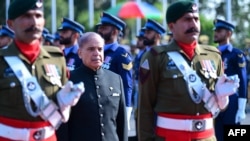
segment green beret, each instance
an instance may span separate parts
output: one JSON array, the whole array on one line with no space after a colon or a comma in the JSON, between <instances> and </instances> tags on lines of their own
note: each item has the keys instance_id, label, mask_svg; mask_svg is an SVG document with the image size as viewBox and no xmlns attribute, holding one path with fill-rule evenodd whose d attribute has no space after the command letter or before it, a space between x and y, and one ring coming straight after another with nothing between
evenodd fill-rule
<instances>
[{"instance_id":1,"label":"green beret","mask_svg":"<svg viewBox=\"0 0 250 141\"><path fill-rule=\"evenodd\" d=\"M24 14L28 11L32 9L38 9L42 10L42 4L43 6L42 0L14 0L10 5L8 11L8 19L14 19Z\"/></svg>"},{"instance_id":2,"label":"green beret","mask_svg":"<svg viewBox=\"0 0 250 141\"><path fill-rule=\"evenodd\" d=\"M175 22L185 14L189 12L193 12L192 13L198 12L198 8L196 4L192 1L184 0L179 0L181 1L177 1L171 4L170 5L167 10L166 15L167 24L168 23Z\"/></svg>"}]
</instances>

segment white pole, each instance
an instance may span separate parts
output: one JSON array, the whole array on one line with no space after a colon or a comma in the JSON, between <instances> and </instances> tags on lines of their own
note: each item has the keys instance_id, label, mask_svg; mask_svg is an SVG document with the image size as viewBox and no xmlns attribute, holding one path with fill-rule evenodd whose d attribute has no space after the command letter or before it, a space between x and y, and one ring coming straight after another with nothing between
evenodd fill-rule
<instances>
[{"instance_id":1,"label":"white pole","mask_svg":"<svg viewBox=\"0 0 250 141\"><path fill-rule=\"evenodd\" d=\"M69 19L74 20L74 0L69 0Z\"/></svg>"},{"instance_id":2,"label":"white pole","mask_svg":"<svg viewBox=\"0 0 250 141\"><path fill-rule=\"evenodd\" d=\"M132 35L132 37L135 37L136 36L141 28L141 18L136 18L136 32L135 33L136 35ZM135 0L140 4L141 2L141 0ZM132 34L133 34L133 33L132 32Z\"/></svg>"},{"instance_id":3,"label":"white pole","mask_svg":"<svg viewBox=\"0 0 250 141\"><path fill-rule=\"evenodd\" d=\"M51 32L54 33L55 33L57 29L55 28L57 28L56 21L57 17L56 19L56 0L51 0Z\"/></svg>"},{"instance_id":4,"label":"white pole","mask_svg":"<svg viewBox=\"0 0 250 141\"><path fill-rule=\"evenodd\" d=\"M227 21L231 23L232 21L232 15L231 4L231 0L226 0L226 17Z\"/></svg>"},{"instance_id":5,"label":"white pole","mask_svg":"<svg viewBox=\"0 0 250 141\"><path fill-rule=\"evenodd\" d=\"M111 3L111 7L115 7L116 5L116 0L112 0Z\"/></svg>"},{"instance_id":6,"label":"white pole","mask_svg":"<svg viewBox=\"0 0 250 141\"><path fill-rule=\"evenodd\" d=\"M8 18L8 10L10 2L10 0L6 0L6 13L5 11L6 15L6 21Z\"/></svg>"},{"instance_id":7,"label":"white pole","mask_svg":"<svg viewBox=\"0 0 250 141\"><path fill-rule=\"evenodd\" d=\"M162 7L163 5L162 10L163 15L162 13L163 16L162 18L163 20L163 28L164 26L167 32L169 32L167 30L168 26L167 28L167 23L165 18L167 7L167 0L162 0L162 5L163 3Z\"/></svg>"},{"instance_id":8,"label":"white pole","mask_svg":"<svg viewBox=\"0 0 250 141\"><path fill-rule=\"evenodd\" d=\"M94 0L88 0L88 4L89 18L89 26L90 28L93 27L94 23Z\"/></svg>"}]
</instances>

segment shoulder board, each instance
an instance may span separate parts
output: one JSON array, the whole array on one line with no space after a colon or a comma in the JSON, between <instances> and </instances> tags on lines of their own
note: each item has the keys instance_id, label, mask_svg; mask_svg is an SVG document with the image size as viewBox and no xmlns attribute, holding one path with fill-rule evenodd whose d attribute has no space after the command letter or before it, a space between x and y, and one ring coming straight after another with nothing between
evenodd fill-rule
<instances>
[{"instance_id":1,"label":"shoulder board","mask_svg":"<svg viewBox=\"0 0 250 141\"><path fill-rule=\"evenodd\" d=\"M167 46L165 45L161 45L163 46L155 46L150 48L150 52L154 55L157 55L165 51L166 51Z\"/></svg>"},{"instance_id":2,"label":"shoulder board","mask_svg":"<svg viewBox=\"0 0 250 141\"><path fill-rule=\"evenodd\" d=\"M220 52L215 46L205 45L198 45L200 46L206 50L209 51L216 52L220 54Z\"/></svg>"},{"instance_id":3,"label":"shoulder board","mask_svg":"<svg viewBox=\"0 0 250 141\"><path fill-rule=\"evenodd\" d=\"M63 54L62 49L61 51L58 47L52 46L42 46L44 49L50 53L56 53Z\"/></svg>"}]
</instances>

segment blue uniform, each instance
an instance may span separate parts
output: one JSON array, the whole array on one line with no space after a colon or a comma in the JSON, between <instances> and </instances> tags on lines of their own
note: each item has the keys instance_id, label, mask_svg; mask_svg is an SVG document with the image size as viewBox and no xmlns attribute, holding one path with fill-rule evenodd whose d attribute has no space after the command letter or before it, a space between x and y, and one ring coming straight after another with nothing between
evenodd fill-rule
<instances>
[{"instance_id":1,"label":"blue uniform","mask_svg":"<svg viewBox=\"0 0 250 141\"><path fill-rule=\"evenodd\" d=\"M144 50L140 50L140 51L135 57L133 62L133 66L134 74L133 72L134 84L134 107L136 107L137 109L138 103L138 92L139 94L138 90L138 86L139 74L140 63L141 59L145 52L149 50L151 48L149 47L145 48Z\"/></svg>"},{"instance_id":2,"label":"blue uniform","mask_svg":"<svg viewBox=\"0 0 250 141\"><path fill-rule=\"evenodd\" d=\"M77 52L79 47L77 44L71 47L67 48L64 49L64 56L65 54L67 68L71 71L77 68L82 64L82 60L79 57Z\"/></svg>"},{"instance_id":3,"label":"blue uniform","mask_svg":"<svg viewBox=\"0 0 250 141\"><path fill-rule=\"evenodd\" d=\"M118 74L122 77L124 87L125 99L126 103L126 107L131 107L132 105L132 87L133 83L132 76L132 59L130 54L122 47L117 43L111 43L113 44L109 44L105 45L104 50L104 58L105 58L102 66L105 70L106 69L110 70Z\"/></svg>"},{"instance_id":4,"label":"blue uniform","mask_svg":"<svg viewBox=\"0 0 250 141\"><path fill-rule=\"evenodd\" d=\"M247 78L246 63L246 59L242 51L236 48L235 48L230 44L225 44L227 45L219 46L219 49L221 52L222 57L224 65L224 71L227 76L232 76L230 75L238 74L240 81L240 85L237 93L233 95L229 96L229 104L226 110L220 113L216 119L215 120L215 126L216 136L218 141L223 141L223 125L230 124L238 124L240 123L235 123L235 118L238 108L238 98L246 98L247 96Z\"/></svg>"}]
</instances>

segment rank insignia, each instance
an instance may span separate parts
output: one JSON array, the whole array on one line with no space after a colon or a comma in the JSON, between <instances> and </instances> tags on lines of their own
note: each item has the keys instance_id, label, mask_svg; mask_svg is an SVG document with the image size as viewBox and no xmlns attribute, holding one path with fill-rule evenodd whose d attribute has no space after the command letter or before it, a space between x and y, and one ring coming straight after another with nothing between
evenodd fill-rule
<instances>
[{"instance_id":1,"label":"rank insignia","mask_svg":"<svg viewBox=\"0 0 250 141\"><path fill-rule=\"evenodd\" d=\"M120 55L126 58L128 55L128 53L124 53L126 54L122 54Z\"/></svg>"},{"instance_id":2,"label":"rank insignia","mask_svg":"<svg viewBox=\"0 0 250 141\"><path fill-rule=\"evenodd\" d=\"M238 63L238 65L241 69L242 68L246 66L246 63L244 62L242 63Z\"/></svg>"},{"instance_id":3,"label":"rank insignia","mask_svg":"<svg viewBox=\"0 0 250 141\"><path fill-rule=\"evenodd\" d=\"M126 64L122 63L122 68L126 70L128 70L132 69L133 65L131 61L129 64Z\"/></svg>"}]
</instances>

